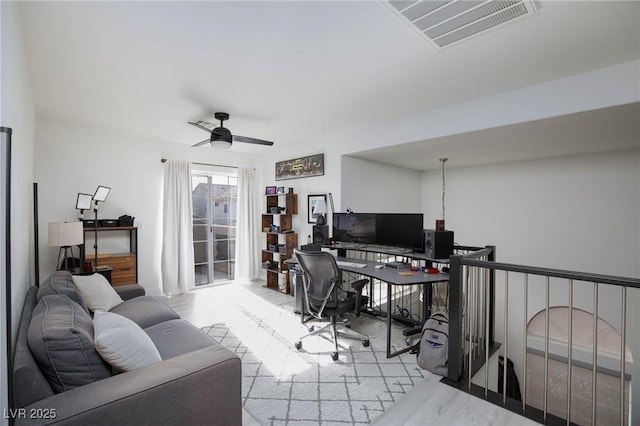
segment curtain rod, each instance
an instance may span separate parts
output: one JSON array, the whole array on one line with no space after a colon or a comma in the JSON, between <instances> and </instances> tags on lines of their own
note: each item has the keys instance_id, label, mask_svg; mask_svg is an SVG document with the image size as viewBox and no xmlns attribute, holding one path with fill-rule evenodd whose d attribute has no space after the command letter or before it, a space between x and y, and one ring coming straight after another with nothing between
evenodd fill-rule
<instances>
[{"instance_id":1,"label":"curtain rod","mask_svg":"<svg viewBox=\"0 0 640 426\"><path fill-rule=\"evenodd\" d=\"M192 164L197 165L211 166L220 167L234 168L236 169L240 168L237 166L233 166L217 164L206 163L196 162L192 162ZM160 161L163 163L164 163L168 160L166 158L162 158Z\"/></svg>"}]
</instances>

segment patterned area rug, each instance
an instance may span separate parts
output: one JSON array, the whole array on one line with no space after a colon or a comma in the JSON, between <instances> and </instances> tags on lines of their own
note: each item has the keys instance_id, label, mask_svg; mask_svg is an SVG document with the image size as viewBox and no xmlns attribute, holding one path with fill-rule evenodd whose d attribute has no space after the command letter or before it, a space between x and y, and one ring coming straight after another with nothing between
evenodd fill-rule
<instances>
[{"instance_id":1,"label":"patterned area rug","mask_svg":"<svg viewBox=\"0 0 640 426\"><path fill-rule=\"evenodd\" d=\"M263 425L323 425L368 424L396 402L429 374L417 367L415 355L406 353L390 359L386 358L383 342L378 341L365 348L356 340L341 346L340 358L335 363L331 358L332 344L321 337L311 337L303 340L303 348L300 352L294 348L292 339L283 337L265 323L256 319L256 327L236 329L232 332L224 323L202 328L206 333L241 356L243 373L242 392L244 408ZM344 339L340 342L350 342Z\"/></svg>"}]
</instances>

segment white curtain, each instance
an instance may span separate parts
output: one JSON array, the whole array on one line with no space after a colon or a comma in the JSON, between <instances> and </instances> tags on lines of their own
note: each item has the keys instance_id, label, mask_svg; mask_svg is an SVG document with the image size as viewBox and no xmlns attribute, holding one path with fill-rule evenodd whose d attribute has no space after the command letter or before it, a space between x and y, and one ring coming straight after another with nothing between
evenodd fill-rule
<instances>
[{"instance_id":1,"label":"white curtain","mask_svg":"<svg viewBox=\"0 0 640 426\"><path fill-rule=\"evenodd\" d=\"M238 171L238 181L237 185L238 197L236 235L235 264L235 279L253 279L258 277L260 271L258 258L260 250L258 240L258 231L260 218L258 214L257 195L255 171L253 169L241 168Z\"/></svg>"},{"instance_id":2,"label":"white curtain","mask_svg":"<svg viewBox=\"0 0 640 426\"><path fill-rule=\"evenodd\" d=\"M165 164L163 199L163 232L161 262L163 292L167 295L182 293L186 292L194 288L195 284L194 262L192 229L193 217L191 178L191 163L186 161L168 160Z\"/></svg>"}]
</instances>

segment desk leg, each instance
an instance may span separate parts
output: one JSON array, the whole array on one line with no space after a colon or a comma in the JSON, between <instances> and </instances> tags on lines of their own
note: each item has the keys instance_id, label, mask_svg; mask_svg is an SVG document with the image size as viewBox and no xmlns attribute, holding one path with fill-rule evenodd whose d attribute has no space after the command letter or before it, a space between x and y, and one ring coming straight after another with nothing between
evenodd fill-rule
<instances>
[{"instance_id":1,"label":"desk leg","mask_svg":"<svg viewBox=\"0 0 640 426\"><path fill-rule=\"evenodd\" d=\"M392 358L391 349L391 320L392 322L391 313L391 285L388 283L386 283L387 289L387 325L386 348L386 354L387 358Z\"/></svg>"},{"instance_id":2,"label":"desk leg","mask_svg":"<svg viewBox=\"0 0 640 426\"><path fill-rule=\"evenodd\" d=\"M422 319L423 325L430 316L431 307L432 303L432 290L431 283L423 283L423 306Z\"/></svg>"},{"instance_id":3,"label":"desk leg","mask_svg":"<svg viewBox=\"0 0 640 426\"><path fill-rule=\"evenodd\" d=\"M373 278L370 278L369 283L369 295L368 308L371 310L373 310L374 302L374 287Z\"/></svg>"}]
</instances>

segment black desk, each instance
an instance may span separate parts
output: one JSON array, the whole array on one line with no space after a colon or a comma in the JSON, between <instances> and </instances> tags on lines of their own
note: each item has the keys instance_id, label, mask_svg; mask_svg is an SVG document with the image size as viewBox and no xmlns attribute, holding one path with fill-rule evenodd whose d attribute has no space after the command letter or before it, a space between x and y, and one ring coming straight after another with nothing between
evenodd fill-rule
<instances>
[{"instance_id":1,"label":"black desk","mask_svg":"<svg viewBox=\"0 0 640 426\"><path fill-rule=\"evenodd\" d=\"M341 257L336 257L336 261L363 264L367 264L363 267L352 266L339 263L338 266L340 270L369 277L387 283L387 301L390 302L392 297L392 286L407 286L422 285L423 289L423 307L422 317L425 322L429 316L429 311L432 303L431 296L431 284L449 281L449 274L429 274L418 271L414 272L407 269L398 269L384 266L381 268L375 268L376 265L384 265L383 263L379 263L357 259L353 259ZM399 355L410 350L411 346L392 353L391 350L391 324L392 318L391 309L387 308L386 317L387 323L386 352L387 358ZM400 272L412 272L412 276L401 275Z\"/></svg>"},{"instance_id":2,"label":"black desk","mask_svg":"<svg viewBox=\"0 0 640 426\"><path fill-rule=\"evenodd\" d=\"M322 247L337 251L339 257L345 257L348 250L355 251L372 253L376 253L394 256L404 257L416 260L425 261L429 263L434 263L449 264L449 258L441 259L429 258L422 252L416 252L410 249L396 247L384 246L372 244L366 244L342 242L336 242L330 245L322 245Z\"/></svg>"},{"instance_id":3,"label":"black desk","mask_svg":"<svg viewBox=\"0 0 640 426\"><path fill-rule=\"evenodd\" d=\"M387 301L391 302L392 296L392 286L411 286L422 285L423 289L423 296L422 317L424 322L429 316L429 312L432 301L431 284L449 281L449 274L428 274L424 272L416 271L410 276L404 275L400 275L400 272L412 272L408 269L398 269L384 266L384 263L379 263L365 260L342 257L336 257L339 270L351 273L358 274L387 283ZM387 328L386 345L386 354L387 358L399 355L413 349L408 347L392 353L391 350L391 328L392 316L391 309L387 308L386 317ZM285 262L289 264L297 264L295 256ZM347 265L342 262L366 265L363 267ZM376 268L375 265L382 265L382 268Z\"/></svg>"}]
</instances>

